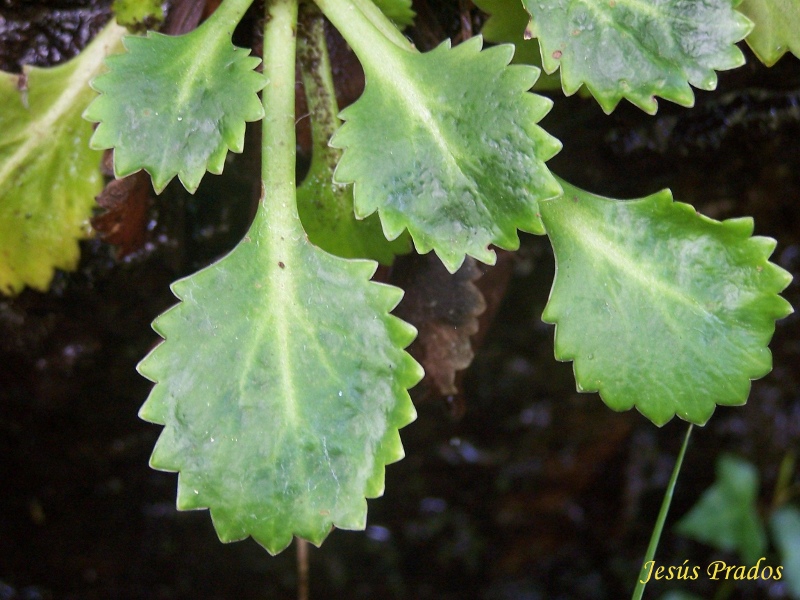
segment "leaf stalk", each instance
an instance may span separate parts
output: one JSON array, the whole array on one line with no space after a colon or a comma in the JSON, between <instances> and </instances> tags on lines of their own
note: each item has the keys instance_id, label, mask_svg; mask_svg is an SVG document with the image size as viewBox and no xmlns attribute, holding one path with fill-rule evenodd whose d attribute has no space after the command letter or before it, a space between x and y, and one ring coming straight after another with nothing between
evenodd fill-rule
<instances>
[{"instance_id":1,"label":"leaf stalk","mask_svg":"<svg viewBox=\"0 0 800 600\"><path fill-rule=\"evenodd\" d=\"M691 434L694 426L690 423L688 426L682 445L665 492L655 526L653 530L643 563L644 567L648 562L653 561L671 503L678 478ZM632 596L632 600L640 600L642 599L647 580L644 581L640 578L642 570L637 578L637 582Z\"/></svg>"}]
</instances>

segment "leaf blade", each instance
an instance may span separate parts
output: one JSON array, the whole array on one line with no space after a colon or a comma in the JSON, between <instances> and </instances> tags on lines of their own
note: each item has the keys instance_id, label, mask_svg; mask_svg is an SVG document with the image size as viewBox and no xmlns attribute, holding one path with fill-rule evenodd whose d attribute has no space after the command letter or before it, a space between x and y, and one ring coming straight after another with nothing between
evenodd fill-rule
<instances>
[{"instance_id":1,"label":"leaf blade","mask_svg":"<svg viewBox=\"0 0 800 600\"><path fill-rule=\"evenodd\" d=\"M747 43L761 61L768 66L772 66L788 51L800 58L800 4L792 0L743 0L738 9L755 23L753 30L746 39Z\"/></svg>"},{"instance_id":2,"label":"leaf blade","mask_svg":"<svg viewBox=\"0 0 800 600\"><path fill-rule=\"evenodd\" d=\"M742 14L735 11L732 0L716 0L704 2L682 0L648 3L634 0L522 0L532 18L527 30L539 40L544 71L553 74L560 66L563 89L569 96L584 83L608 114L623 97L648 113L656 113L656 95L685 106L693 106L694 97L689 84L704 90L715 89L717 81L715 71L734 68L744 64L744 55L733 45L748 34L752 25Z\"/></svg>"},{"instance_id":3,"label":"leaf blade","mask_svg":"<svg viewBox=\"0 0 800 600\"><path fill-rule=\"evenodd\" d=\"M206 171L221 174L228 150L239 153L243 150L245 122L260 120L265 115L257 94L267 81L254 70L261 60L250 55L248 50L233 46L230 40L232 29L228 24L231 8L222 12L228 1L202 25L188 34L174 37L151 32L145 37L128 36L122 41L128 52L109 58L109 72L92 81L92 86L101 94L84 112L84 118L98 124L90 143L94 149L114 149L114 169L117 179L144 169L151 175L155 190L160 193L176 175L189 192L195 192Z\"/></svg>"},{"instance_id":4,"label":"leaf blade","mask_svg":"<svg viewBox=\"0 0 800 600\"><path fill-rule=\"evenodd\" d=\"M0 72L0 102L4 107L0 117L0 129L3 133L0 143L0 292L13 295L27 286L44 292L49 286L55 269L74 270L79 258L78 240L86 238L95 195L101 191L100 153L89 149L88 141L92 133L92 125L82 120L81 113L95 95L87 83L98 71L106 54L117 45L124 29L113 23L104 29L84 51L69 62L54 68L26 68L22 77Z\"/></svg>"},{"instance_id":5,"label":"leaf blade","mask_svg":"<svg viewBox=\"0 0 800 600\"><path fill-rule=\"evenodd\" d=\"M542 214L556 254L557 274L542 320L556 324L556 357L560 360L572 360L579 391L597 391L614 411L635 408L659 426L676 415L695 424L704 424L717 405L738 405L746 402L751 380L765 376L771 368L771 356L767 345L774 331L774 321L791 313L791 305L778 295L792 279L788 273L768 261L775 241L751 236L752 220L741 219L718 222L696 214L691 206L674 202L667 191L637 200L619 201L596 196L562 182L566 195L542 205Z\"/></svg>"},{"instance_id":6,"label":"leaf blade","mask_svg":"<svg viewBox=\"0 0 800 600\"><path fill-rule=\"evenodd\" d=\"M450 272L455 272L467 254L492 265L494 258L490 243L509 250L518 248L517 229L543 234L536 203L559 192L558 186L544 163L560 149L560 144L535 124L549 111L551 101L527 92L536 78L536 69L519 65L509 66L511 47L500 46L480 51L482 40L479 36L450 49L448 42L425 54L410 53L395 47L386 47L380 62L383 66L365 64L367 83L363 97L342 112L344 123L330 143L345 150L334 175L339 182L354 182L356 216L365 217L378 210L387 237L393 239L407 228L420 254L434 249ZM390 69L384 67L388 56L392 56Z\"/></svg>"}]
</instances>

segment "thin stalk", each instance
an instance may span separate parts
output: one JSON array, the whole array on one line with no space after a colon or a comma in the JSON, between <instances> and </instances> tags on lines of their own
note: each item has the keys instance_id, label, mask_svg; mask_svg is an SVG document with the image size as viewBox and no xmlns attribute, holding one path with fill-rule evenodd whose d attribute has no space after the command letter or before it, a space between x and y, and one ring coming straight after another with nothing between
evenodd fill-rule
<instances>
[{"instance_id":1,"label":"thin stalk","mask_svg":"<svg viewBox=\"0 0 800 600\"><path fill-rule=\"evenodd\" d=\"M302 231L296 208L295 170L296 156L295 121L295 83L296 33L298 6L297 0L268 0L266 8L263 59L265 73L269 73L269 80L261 95L265 114L262 127L262 194L261 203L252 228L267 228L259 238L272 245L277 255L285 251L283 242L295 239Z\"/></svg>"},{"instance_id":2,"label":"thin stalk","mask_svg":"<svg viewBox=\"0 0 800 600\"><path fill-rule=\"evenodd\" d=\"M693 427L693 425L689 423L686 434L665 493L655 526L653 530L643 563L643 567L648 563L654 560L655 553L657 548L670 506L677 481ZM637 579L637 583L632 596L632 600L641 600L646 584L649 579L642 580L640 570L640 574Z\"/></svg>"},{"instance_id":3,"label":"thin stalk","mask_svg":"<svg viewBox=\"0 0 800 600\"><path fill-rule=\"evenodd\" d=\"M336 98L331 65L325 35L324 17L317 7L309 2L300 5L298 28L298 57L310 118L313 150L312 163L324 159L332 172L341 154L341 150L328 146L329 140L342 123L338 118L339 108Z\"/></svg>"},{"instance_id":4,"label":"thin stalk","mask_svg":"<svg viewBox=\"0 0 800 600\"><path fill-rule=\"evenodd\" d=\"M416 49L410 41L380 9L372 0L351 0L371 22L380 31L389 39L401 48L413 50Z\"/></svg>"},{"instance_id":5,"label":"thin stalk","mask_svg":"<svg viewBox=\"0 0 800 600\"><path fill-rule=\"evenodd\" d=\"M298 600L309 600L309 562L308 555L309 549L307 540L296 538L297 548L297 561L298 583Z\"/></svg>"}]
</instances>

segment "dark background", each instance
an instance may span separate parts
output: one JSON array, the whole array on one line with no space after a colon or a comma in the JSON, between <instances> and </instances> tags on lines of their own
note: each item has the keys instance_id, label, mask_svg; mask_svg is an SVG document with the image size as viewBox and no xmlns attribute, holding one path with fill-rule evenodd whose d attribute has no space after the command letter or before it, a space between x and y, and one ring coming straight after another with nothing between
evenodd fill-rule
<instances>
[{"instance_id":1,"label":"dark background","mask_svg":"<svg viewBox=\"0 0 800 600\"><path fill-rule=\"evenodd\" d=\"M0 599L294 598L296 577L293 547L273 559L252 540L226 545L218 542L207 512L179 513L174 508L176 475L150 471L146 462L161 428L139 421L136 414L151 386L134 368L157 340L148 323L174 301L167 284L209 262L237 243L250 216L255 131L246 150L219 177L208 175L195 198L174 186L148 204L144 242L124 259L99 239L85 242L79 271L57 275L49 294L26 291L14 299L0 299ZM311 598L619 599L629 597L686 424L675 420L659 430L635 412L613 414L596 395L576 394L570 365L553 360L552 328L539 320L554 276L548 240L526 236L513 264L513 276L493 325L463 381L463 417L455 419L453 405L422 389L415 392L420 418L401 432L408 457L387 469L386 496L371 502L367 532L336 531L310 556ZM698 107L686 110L663 101L655 118L624 103L609 117L590 98L560 98L542 126L564 142L564 150L548 164L556 173L589 190L621 198L641 196L668 186L678 199L717 219L754 215L757 233L779 240L773 260L796 276L800 273L800 143L800 64L788 56L768 70L748 54L748 66L722 75L717 93L696 92ZM658 556L662 564L706 564L713 559L738 560L672 534L670 527L712 482L718 453L731 452L757 464L762 480L761 503L767 510L781 459L800 445L799 357L800 321L794 314L778 323L773 344L775 371L756 384L746 407L718 410L706 427L695 429ZM106 3L0 1L0 67L13 72L23 63L52 64L70 57L108 17ZM427 40L464 34L463 13L478 27L482 17L466 3L419 3L417 28L410 33L423 49ZM733 588L728 598L788 598L780 584L746 582ZM718 585L703 579L685 586L710 599ZM351 64L336 72L357 91L361 83ZM795 306L800 305L796 282L783 294ZM656 598L669 587L651 585L646 597Z\"/></svg>"}]
</instances>

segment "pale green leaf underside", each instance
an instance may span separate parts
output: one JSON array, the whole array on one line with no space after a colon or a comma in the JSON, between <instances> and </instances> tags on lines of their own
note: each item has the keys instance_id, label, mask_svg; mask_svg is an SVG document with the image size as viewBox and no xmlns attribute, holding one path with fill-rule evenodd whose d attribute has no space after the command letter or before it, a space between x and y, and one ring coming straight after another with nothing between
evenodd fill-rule
<instances>
[{"instance_id":1,"label":"pale green leaf underside","mask_svg":"<svg viewBox=\"0 0 800 600\"><path fill-rule=\"evenodd\" d=\"M107 59L109 72L94 80L91 85L102 94L86 109L85 118L99 124L91 140L92 147L98 149L114 148L114 168L116 177L124 177L142 169L150 173L155 189L160 192L176 175L190 192L195 191L206 171L221 174L228 150L241 153L244 143L245 123L263 118L263 109L256 93L265 85L265 78L254 70L261 60L249 55L249 50L234 47L227 36L219 34L219 26L212 17L203 26L183 36L173 37L151 32L145 37L125 37L123 42L128 52Z\"/></svg>"},{"instance_id":2,"label":"pale green leaf underside","mask_svg":"<svg viewBox=\"0 0 800 600\"><path fill-rule=\"evenodd\" d=\"M771 368L771 355L767 345L774 331L774 322L792 312L789 304L778 295L788 284L792 276L767 260L776 245L771 238L752 237L752 219L736 219L720 222L698 215L690 205L673 202L668 190L632 201L613 200L593 195L561 182L566 193L556 200L541 203L541 213L556 254L557 274L542 320L556 324L555 351L558 360L573 360L578 390L597 391L612 409L621 411L635 407L658 426L676 416L699 425L705 423L717 405L741 405L747 401L751 380L764 376Z\"/></svg>"},{"instance_id":3,"label":"pale green leaf underside","mask_svg":"<svg viewBox=\"0 0 800 600\"><path fill-rule=\"evenodd\" d=\"M252 233L228 257L172 286L181 302L158 318L153 327L166 339L139 366L140 373L157 383L139 415L146 420L165 425L150 462L154 468L179 472L178 505L181 509L209 508L219 537L228 542L251 535L272 554L284 549L295 534L319 545L334 526L346 529L364 528L367 498L382 494L385 466L404 455L397 430L413 420L415 413L406 390L421 378L421 369L403 349L415 336L413 328L388 313L403 295L400 290L368 281L376 266L371 261L348 261L329 255L308 243L301 232L280 256L266 249L270 245Z\"/></svg>"},{"instance_id":4,"label":"pale green leaf underside","mask_svg":"<svg viewBox=\"0 0 800 600\"><path fill-rule=\"evenodd\" d=\"M45 292L51 282L55 269L73 270L79 261L78 239L86 238L95 197L103 187L99 168L101 154L87 147L93 126L81 118L81 114L95 94L87 83L101 68L104 57L118 42L124 29L111 23L78 57L58 67L24 69L27 80L21 91L18 76L0 72L0 224L0 292L13 295L28 286Z\"/></svg>"},{"instance_id":5,"label":"pale green leaf underside","mask_svg":"<svg viewBox=\"0 0 800 600\"><path fill-rule=\"evenodd\" d=\"M311 169L297 191L297 207L303 227L312 243L332 254L345 258L363 258L375 260L385 265L391 265L396 255L408 253L412 248L407 234L388 242L382 230L380 220L374 214L360 221L354 216L352 186L331 182L332 173L324 160L312 161Z\"/></svg>"},{"instance_id":6,"label":"pale green leaf underside","mask_svg":"<svg viewBox=\"0 0 800 600\"><path fill-rule=\"evenodd\" d=\"M553 74L560 66L563 90L571 95L584 83L606 112L611 112L621 99L626 98L650 114L657 110L655 95L688 107L694 104L694 96L689 84L703 90L715 89L717 82L716 72L744 65L744 56L734 44L746 36L752 25L749 20L732 8L732 0L659 0L655 2L640 0L522 0L532 19L528 30L540 42L544 71Z\"/></svg>"},{"instance_id":7,"label":"pale green leaf underside","mask_svg":"<svg viewBox=\"0 0 800 600\"><path fill-rule=\"evenodd\" d=\"M738 9L752 20L755 25L753 30L745 40L760 60L768 66L772 66L788 51L800 58L800 0L743 0Z\"/></svg>"},{"instance_id":8,"label":"pale green leaf underside","mask_svg":"<svg viewBox=\"0 0 800 600\"><path fill-rule=\"evenodd\" d=\"M780 563L783 567L783 578L787 587L794 598L800 598L800 509L791 505L785 505L774 512L770 519L770 528L774 542L780 558Z\"/></svg>"},{"instance_id":9,"label":"pale green leaf underside","mask_svg":"<svg viewBox=\"0 0 800 600\"><path fill-rule=\"evenodd\" d=\"M760 519L757 504L759 485L757 472L754 466L743 460L732 456L724 455L717 460L715 483L705 491L698 502L678 523L676 529L682 535L710 545L719 550L731 552L735 550L747 565L754 565L764 553L766 546L766 535Z\"/></svg>"},{"instance_id":10,"label":"pale green leaf underside","mask_svg":"<svg viewBox=\"0 0 800 600\"><path fill-rule=\"evenodd\" d=\"M378 7L379 9L401 29L411 26L413 24L415 13L412 8L412 4L411 0L372 0Z\"/></svg>"},{"instance_id":11,"label":"pale green leaf underside","mask_svg":"<svg viewBox=\"0 0 800 600\"><path fill-rule=\"evenodd\" d=\"M423 55L388 44L376 59L359 56L365 69L367 82L363 96L340 114L346 122L333 137L331 145L346 149L335 173L338 182L355 182L355 214L362 219L378 210L386 235L393 240L407 227L419 252L435 250L447 268L454 273L467 254L489 264L495 261L489 244L515 250L519 244L517 229L538 233L544 232L538 213L538 201L558 195L560 188L544 163L560 149L560 143L535 124L549 111L551 101L527 92L536 80L537 70L523 65L507 66L514 48L508 45L482 50L480 35L451 49L448 42Z\"/></svg>"},{"instance_id":12,"label":"pale green leaf underside","mask_svg":"<svg viewBox=\"0 0 800 600\"><path fill-rule=\"evenodd\" d=\"M511 63L532 65L541 68L541 57L539 45L537 39L525 39L524 33L530 18L520 0L476 0L475 5L491 16L485 21L481 29L481 33L485 40L494 44L509 43L515 45L515 52ZM534 86L534 90L548 91L561 89L560 78L558 74L549 74L541 73Z\"/></svg>"}]
</instances>

